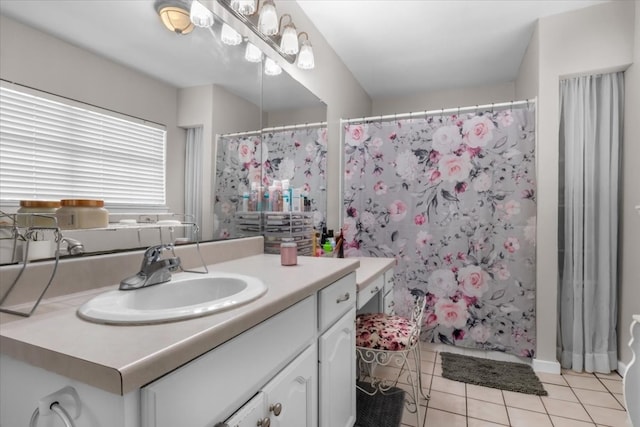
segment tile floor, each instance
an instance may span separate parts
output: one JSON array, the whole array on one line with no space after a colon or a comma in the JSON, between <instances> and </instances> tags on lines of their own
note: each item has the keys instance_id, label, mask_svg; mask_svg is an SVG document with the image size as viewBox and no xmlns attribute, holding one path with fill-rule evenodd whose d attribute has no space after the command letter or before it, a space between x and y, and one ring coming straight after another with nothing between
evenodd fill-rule
<instances>
[{"instance_id":1,"label":"tile floor","mask_svg":"<svg viewBox=\"0 0 640 427\"><path fill-rule=\"evenodd\" d=\"M440 345L422 344L422 362L423 388L429 391L430 401L421 401L421 415L419 424L415 414L405 410L402 419L402 427L496 427L503 426L526 427L587 427L592 426L631 427L624 405L622 378L616 373L606 375L600 374L577 373L572 371L563 371L561 375L537 373L549 395L544 397L500 390L462 383L446 379L441 376L442 368L439 351L452 351ZM408 389L407 384L398 384L403 388Z\"/></svg>"}]
</instances>

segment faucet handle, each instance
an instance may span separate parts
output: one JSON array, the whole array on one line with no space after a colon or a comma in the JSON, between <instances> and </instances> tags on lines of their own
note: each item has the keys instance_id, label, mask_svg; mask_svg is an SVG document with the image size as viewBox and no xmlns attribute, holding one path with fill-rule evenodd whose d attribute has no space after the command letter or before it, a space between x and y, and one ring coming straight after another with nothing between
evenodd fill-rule
<instances>
[{"instance_id":1,"label":"faucet handle","mask_svg":"<svg viewBox=\"0 0 640 427\"><path fill-rule=\"evenodd\" d=\"M161 256L162 252L169 250L174 251L174 246L170 244L160 244L162 245L157 245L149 247L145 252L143 258L143 265L148 265L152 263L158 262Z\"/></svg>"}]
</instances>

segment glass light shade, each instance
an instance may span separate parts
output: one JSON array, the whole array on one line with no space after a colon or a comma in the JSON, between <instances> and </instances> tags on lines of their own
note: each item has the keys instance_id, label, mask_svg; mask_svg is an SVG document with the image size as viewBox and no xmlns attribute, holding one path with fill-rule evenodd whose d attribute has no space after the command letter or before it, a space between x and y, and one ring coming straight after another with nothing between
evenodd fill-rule
<instances>
[{"instance_id":1,"label":"glass light shade","mask_svg":"<svg viewBox=\"0 0 640 427\"><path fill-rule=\"evenodd\" d=\"M258 22L258 28L263 34L268 35L275 35L278 31L278 19L276 10L275 5L272 0L265 0L261 9Z\"/></svg>"},{"instance_id":2,"label":"glass light shade","mask_svg":"<svg viewBox=\"0 0 640 427\"><path fill-rule=\"evenodd\" d=\"M297 32L295 27L292 23L285 26L285 27L282 33L280 48L285 54L289 54L294 55L299 52L298 37Z\"/></svg>"},{"instance_id":3,"label":"glass light shade","mask_svg":"<svg viewBox=\"0 0 640 427\"><path fill-rule=\"evenodd\" d=\"M188 34L195 28L191 21L189 12L181 7L173 6L164 6L159 9L158 13L164 25L171 31L181 34Z\"/></svg>"},{"instance_id":4,"label":"glass light shade","mask_svg":"<svg viewBox=\"0 0 640 427\"><path fill-rule=\"evenodd\" d=\"M282 70L282 68L274 61L270 58L267 58L264 65L264 70L265 74L271 76L275 76L281 74Z\"/></svg>"},{"instance_id":5,"label":"glass light shade","mask_svg":"<svg viewBox=\"0 0 640 427\"><path fill-rule=\"evenodd\" d=\"M302 46L300 47L300 51L297 58L297 64L298 68L305 70L313 69L315 66L314 56L311 44L308 40L302 41Z\"/></svg>"},{"instance_id":6,"label":"glass light shade","mask_svg":"<svg viewBox=\"0 0 640 427\"><path fill-rule=\"evenodd\" d=\"M242 41L242 36L236 31L231 27L227 24L225 22L222 27L221 34L221 41L225 44L234 46L235 45L239 45Z\"/></svg>"},{"instance_id":7,"label":"glass light shade","mask_svg":"<svg viewBox=\"0 0 640 427\"><path fill-rule=\"evenodd\" d=\"M211 27L214 23L214 17L213 13L197 0L193 0L190 10L190 19L193 24L198 27L205 28Z\"/></svg>"},{"instance_id":8,"label":"glass light shade","mask_svg":"<svg viewBox=\"0 0 640 427\"><path fill-rule=\"evenodd\" d=\"M246 15L250 15L256 12L256 0L232 0L231 5L232 8L241 14Z\"/></svg>"},{"instance_id":9,"label":"glass light shade","mask_svg":"<svg viewBox=\"0 0 640 427\"><path fill-rule=\"evenodd\" d=\"M247 42L245 53L245 59L250 62L256 63L262 61L262 52L260 49L250 42Z\"/></svg>"}]
</instances>

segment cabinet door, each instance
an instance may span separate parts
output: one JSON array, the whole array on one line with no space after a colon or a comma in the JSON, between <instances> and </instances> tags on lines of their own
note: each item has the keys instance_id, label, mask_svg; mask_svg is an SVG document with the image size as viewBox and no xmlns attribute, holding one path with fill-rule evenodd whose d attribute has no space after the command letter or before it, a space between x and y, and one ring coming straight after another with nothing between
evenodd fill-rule
<instances>
[{"instance_id":1,"label":"cabinet door","mask_svg":"<svg viewBox=\"0 0 640 427\"><path fill-rule=\"evenodd\" d=\"M249 401L223 424L226 427L255 427L258 425L264 424L265 412L265 396L263 392L259 392L256 396Z\"/></svg>"},{"instance_id":2,"label":"cabinet door","mask_svg":"<svg viewBox=\"0 0 640 427\"><path fill-rule=\"evenodd\" d=\"M263 388L267 401L267 415L270 419L272 427L317 427L317 347L314 343L292 362Z\"/></svg>"},{"instance_id":3,"label":"cabinet door","mask_svg":"<svg viewBox=\"0 0 640 427\"><path fill-rule=\"evenodd\" d=\"M355 307L354 307L319 338L319 418L321 427L351 427L355 422L356 415L355 364Z\"/></svg>"}]
</instances>

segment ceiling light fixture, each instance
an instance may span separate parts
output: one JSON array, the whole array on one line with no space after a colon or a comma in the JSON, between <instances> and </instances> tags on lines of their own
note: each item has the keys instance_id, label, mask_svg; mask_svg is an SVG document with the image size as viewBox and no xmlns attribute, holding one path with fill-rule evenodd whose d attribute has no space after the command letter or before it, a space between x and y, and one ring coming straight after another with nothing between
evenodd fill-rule
<instances>
[{"instance_id":1,"label":"ceiling light fixture","mask_svg":"<svg viewBox=\"0 0 640 427\"><path fill-rule=\"evenodd\" d=\"M267 75L272 76L276 76L282 73L282 68L274 61L270 58L267 57L264 66L264 73Z\"/></svg>"},{"instance_id":2,"label":"ceiling light fixture","mask_svg":"<svg viewBox=\"0 0 640 427\"><path fill-rule=\"evenodd\" d=\"M173 32L184 35L189 33L194 29L194 25L191 20L189 11L191 6L185 0L157 0L155 3L155 8L166 28Z\"/></svg>"},{"instance_id":3,"label":"ceiling light fixture","mask_svg":"<svg viewBox=\"0 0 640 427\"><path fill-rule=\"evenodd\" d=\"M247 42L247 43L245 51L245 59L250 62L255 63L261 62L262 60L262 52L260 49L250 42Z\"/></svg>"},{"instance_id":4,"label":"ceiling light fixture","mask_svg":"<svg viewBox=\"0 0 640 427\"><path fill-rule=\"evenodd\" d=\"M278 30L278 20L277 13L274 2L271 0L264 0L262 7L260 11L258 22L258 27L259 31L265 35L269 36L277 34Z\"/></svg>"},{"instance_id":5,"label":"ceiling light fixture","mask_svg":"<svg viewBox=\"0 0 640 427\"><path fill-rule=\"evenodd\" d=\"M280 30L281 36L280 49L286 54L294 55L298 53L299 49L298 40L298 36L296 28L292 20L291 15L285 13L280 19ZM285 17L289 17L289 23L282 27L282 21Z\"/></svg>"},{"instance_id":6,"label":"ceiling light fixture","mask_svg":"<svg viewBox=\"0 0 640 427\"><path fill-rule=\"evenodd\" d=\"M224 23L222 27L221 34L221 41L225 44L232 46L239 45L242 41L242 37L239 33L226 23Z\"/></svg>"},{"instance_id":7,"label":"ceiling light fixture","mask_svg":"<svg viewBox=\"0 0 640 427\"><path fill-rule=\"evenodd\" d=\"M212 27L214 23L214 16L212 12L201 3L197 0L193 0L191 5L190 12L190 19L193 24L198 27L205 28Z\"/></svg>"},{"instance_id":8,"label":"ceiling light fixture","mask_svg":"<svg viewBox=\"0 0 640 427\"><path fill-rule=\"evenodd\" d=\"M306 32L301 32L298 37L305 35L306 39L302 41L299 52L297 58L297 64L298 68L305 70L309 70L315 68L315 63L313 51L310 41Z\"/></svg>"},{"instance_id":9,"label":"ceiling light fixture","mask_svg":"<svg viewBox=\"0 0 640 427\"><path fill-rule=\"evenodd\" d=\"M256 0L231 0L231 7L236 11L243 15L252 15L256 10Z\"/></svg>"}]
</instances>

